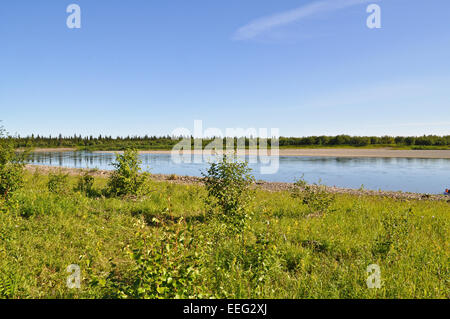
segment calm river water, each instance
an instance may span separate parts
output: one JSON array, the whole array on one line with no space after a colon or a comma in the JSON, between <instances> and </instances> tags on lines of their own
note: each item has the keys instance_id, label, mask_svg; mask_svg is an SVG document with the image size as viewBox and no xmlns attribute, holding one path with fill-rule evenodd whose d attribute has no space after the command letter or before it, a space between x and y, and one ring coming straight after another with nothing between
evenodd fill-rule
<instances>
[{"instance_id":1,"label":"calm river water","mask_svg":"<svg viewBox=\"0 0 450 319\"><path fill-rule=\"evenodd\" d=\"M266 164L259 162L250 164L256 179L278 182L293 182L304 174L304 178L311 183L321 181L324 185L350 188L360 188L363 184L365 189L428 193L434 194L443 193L445 188L450 188L450 159L420 159L398 158L347 158L325 157L304 157L280 156L279 161L279 170L274 174L261 174L260 168ZM31 164L78 168L112 169L111 163L116 155L109 153L75 152L45 152L32 154ZM194 163L193 159L188 163L174 163L169 154L142 154L143 167L152 173L159 174L171 174L195 176L201 176L201 172L206 170L209 162Z\"/></svg>"}]
</instances>

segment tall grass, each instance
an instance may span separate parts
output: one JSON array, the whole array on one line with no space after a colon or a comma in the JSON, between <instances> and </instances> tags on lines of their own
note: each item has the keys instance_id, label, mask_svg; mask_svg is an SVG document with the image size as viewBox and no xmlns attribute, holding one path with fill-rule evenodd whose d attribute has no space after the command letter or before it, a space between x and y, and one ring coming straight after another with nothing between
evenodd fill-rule
<instances>
[{"instance_id":1,"label":"tall grass","mask_svg":"<svg viewBox=\"0 0 450 319\"><path fill-rule=\"evenodd\" d=\"M232 298L449 298L449 218L450 204L446 202L396 200L369 196L338 195L323 214L311 214L311 207L288 192L269 192L258 190L249 208L253 213L243 234L223 236L220 220L207 217L208 207L203 203L208 191L202 186L172 184L168 182L150 182L151 193L135 198L110 198L75 191L79 179L70 175L67 179L67 193L52 192L47 188L48 176L37 174L26 174L24 188L17 191L8 203L0 202L0 298L207 298L211 297ZM78 264L81 269L81 289L69 289L66 285L67 265ZM371 264L379 264L382 284L380 289L368 289L366 268ZM107 186L106 178L96 177L91 189L100 190Z\"/></svg>"}]
</instances>

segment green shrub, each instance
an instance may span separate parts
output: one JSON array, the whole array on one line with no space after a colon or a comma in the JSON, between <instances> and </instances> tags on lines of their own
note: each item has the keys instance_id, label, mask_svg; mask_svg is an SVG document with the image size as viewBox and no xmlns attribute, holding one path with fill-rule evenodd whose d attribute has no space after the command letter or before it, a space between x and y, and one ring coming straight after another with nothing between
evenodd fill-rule
<instances>
[{"instance_id":1,"label":"green shrub","mask_svg":"<svg viewBox=\"0 0 450 319\"><path fill-rule=\"evenodd\" d=\"M195 250L194 239L192 235L192 229L181 218L173 229L163 225L163 232L155 237L143 232L137 233L137 240L128 251L134 265L129 273L123 273L113 263L113 268L106 280L95 278L90 285L104 285L107 297L120 298L159 299L201 298L206 296L201 294L201 287L196 283L199 278L201 266L201 259ZM162 223L157 220L157 224Z\"/></svg>"},{"instance_id":2,"label":"green shrub","mask_svg":"<svg viewBox=\"0 0 450 319\"><path fill-rule=\"evenodd\" d=\"M137 195L145 193L145 188L150 174L141 172L141 166L142 162L139 158L137 150L133 149L128 149L122 154L116 154L116 159L114 163L112 163L115 169L108 181L107 188L107 193L112 196Z\"/></svg>"},{"instance_id":3,"label":"green shrub","mask_svg":"<svg viewBox=\"0 0 450 319\"><path fill-rule=\"evenodd\" d=\"M23 187L23 178L24 174L23 169L23 165L19 163L7 163L3 165L0 163L0 197L4 198L4 199L8 200L12 194L18 190Z\"/></svg>"},{"instance_id":4,"label":"green shrub","mask_svg":"<svg viewBox=\"0 0 450 319\"><path fill-rule=\"evenodd\" d=\"M75 190L88 196L91 196L95 194L95 192L93 188L94 181L94 177L89 174L89 172L85 172L83 175L79 176Z\"/></svg>"},{"instance_id":5,"label":"green shrub","mask_svg":"<svg viewBox=\"0 0 450 319\"><path fill-rule=\"evenodd\" d=\"M242 230L245 221L248 216L248 209L253 199L253 192L249 189L255 178L250 174L251 170L248 166L248 162L238 162L235 158L230 160L229 156L224 155L218 163L212 163L207 171L202 173L207 191L208 195L206 199L206 204L214 210L219 210L218 217L228 225L236 230Z\"/></svg>"},{"instance_id":6,"label":"green shrub","mask_svg":"<svg viewBox=\"0 0 450 319\"><path fill-rule=\"evenodd\" d=\"M327 191L326 187L320 184L309 185L302 177L294 183L294 186L291 192L292 197L301 199L303 204L309 208L310 213L325 213L330 211L330 208L335 201L335 195Z\"/></svg>"},{"instance_id":7,"label":"green shrub","mask_svg":"<svg viewBox=\"0 0 450 319\"><path fill-rule=\"evenodd\" d=\"M24 179L24 168L29 152L15 152L15 149L10 137L7 137L4 129L0 125L0 197L6 200L8 200L13 193L23 187Z\"/></svg>"},{"instance_id":8,"label":"green shrub","mask_svg":"<svg viewBox=\"0 0 450 319\"><path fill-rule=\"evenodd\" d=\"M47 189L52 193L59 194L63 194L67 193L69 189L68 186L68 173L64 174L60 169L58 172L50 172L48 176Z\"/></svg>"}]
</instances>

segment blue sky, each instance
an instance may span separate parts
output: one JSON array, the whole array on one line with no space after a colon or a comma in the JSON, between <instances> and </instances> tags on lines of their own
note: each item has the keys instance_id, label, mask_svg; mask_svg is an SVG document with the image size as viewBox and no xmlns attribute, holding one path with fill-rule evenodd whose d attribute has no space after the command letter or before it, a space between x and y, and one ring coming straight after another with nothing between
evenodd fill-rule
<instances>
[{"instance_id":1,"label":"blue sky","mask_svg":"<svg viewBox=\"0 0 450 319\"><path fill-rule=\"evenodd\" d=\"M159 1L137 0L41 0L6 0L0 2L0 118L10 133L55 135L92 134L123 135L168 134L178 127L192 129L194 120L203 120L204 127L231 128L279 128L282 136L327 135L344 134L359 135L399 135L450 134L450 2L446 0L319 0L226 0L171 0ZM82 29L68 29L66 25L66 6L77 3L82 9ZM368 29L366 7L371 3L378 3L382 10L382 29Z\"/></svg>"}]
</instances>

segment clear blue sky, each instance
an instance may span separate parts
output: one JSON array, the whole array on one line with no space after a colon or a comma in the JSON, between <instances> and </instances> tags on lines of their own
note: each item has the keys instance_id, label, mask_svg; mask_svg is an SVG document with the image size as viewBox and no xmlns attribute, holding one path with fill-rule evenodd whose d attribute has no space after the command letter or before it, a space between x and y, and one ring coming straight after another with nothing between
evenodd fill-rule
<instances>
[{"instance_id":1,"label":"clear blue sky","mask_svg":"<svg viewBox=\"0 0 450 319\"><path fill-rule=\"evenodd\" d=\"M399 135L450 134L450 1L446 0L355 0L213 0L169 0L159 1L137 0L1 0L0 5L0 118L9 132L21 134L96 134L119 135L167 134L179 126L192 129L194 119L203 120L205 127L280 128L280 135L289 136L350 134L355 135ZM66 28L66 7L72 3L80 5L82 12L82 28L77 30ZM369 3L378 3L382 10L382 29L368 29L366 8Z\"/></svg>"}]
</instances>

